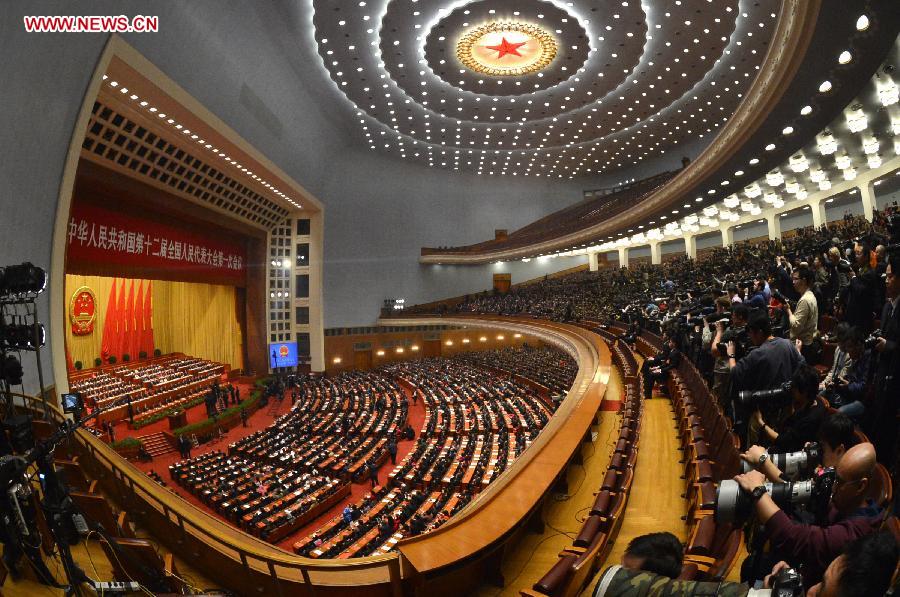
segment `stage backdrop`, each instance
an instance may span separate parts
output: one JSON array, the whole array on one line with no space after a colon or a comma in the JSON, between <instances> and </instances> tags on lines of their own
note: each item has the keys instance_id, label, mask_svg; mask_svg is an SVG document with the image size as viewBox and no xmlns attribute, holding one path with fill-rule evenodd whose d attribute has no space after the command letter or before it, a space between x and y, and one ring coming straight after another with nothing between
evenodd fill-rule
<instances>
[{"instance_id":1,"label":"stage backdrop","mask_svg":"<svg viewBox=\"0 0 900 597\"><path fill-rule=\"evenodd\" d=\"M157 280L141 280L66 274L66 344L70 365L80 360L85 368L93 367L95 359L110 351L110 346L103 346L104 329L109 312L108 305L114 280L117 309L128 311L127 303L133 282L134 288L133 310L137 311L139 289L152 288L152 339L154 348L160 349L162 353L177 352L228 364L233 368L243 368L242 349L243 340L238 315L237 288L230 286ZM94 319L91 332L76 334L71 316L73 295L82 287L88 287L94 294ZM140 340L135 340L124 350L130 354L132 361L137 360L141 345ZM112 353L121 355L123 349L121 345L112 349ZM81 327L86 328L86 318L82 316ZM126 293L122 299L123 279ZM146 329L143 346L148 342Z\"/></svg>"}]
</instances>

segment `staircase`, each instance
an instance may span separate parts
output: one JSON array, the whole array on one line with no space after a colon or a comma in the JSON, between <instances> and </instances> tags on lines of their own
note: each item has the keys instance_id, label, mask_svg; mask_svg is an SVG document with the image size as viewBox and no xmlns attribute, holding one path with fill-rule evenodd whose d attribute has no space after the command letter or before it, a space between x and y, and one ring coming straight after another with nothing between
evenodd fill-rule
<instances>
[{"instance_id":1,"label":"staircase","mask_svg":"<svg viewBox=\"0 0 900 597\"><path fill-rule=\"evenodd\" d=\"M162 432L139 437L138 438L143 444L148 453L154 457L177 451L176 449Z\"/></svg>"}]
</instances>

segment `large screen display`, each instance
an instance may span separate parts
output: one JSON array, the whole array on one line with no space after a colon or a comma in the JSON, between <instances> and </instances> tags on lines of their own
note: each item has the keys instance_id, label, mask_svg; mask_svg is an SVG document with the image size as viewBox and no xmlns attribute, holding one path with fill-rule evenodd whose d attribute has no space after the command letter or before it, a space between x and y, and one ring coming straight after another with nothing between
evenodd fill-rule
<instances>
[{"instance_id":1,"label":"large screen display","mask_svg":"<svg viewBox=\"0 0 900 597\"><path fill-rule=\"evenodd\" d=\"M296 342L283 342L279 343L269 343L269 358L271 368L294 367L298 366L298 355Z\"/></svg>"}]
</instances>

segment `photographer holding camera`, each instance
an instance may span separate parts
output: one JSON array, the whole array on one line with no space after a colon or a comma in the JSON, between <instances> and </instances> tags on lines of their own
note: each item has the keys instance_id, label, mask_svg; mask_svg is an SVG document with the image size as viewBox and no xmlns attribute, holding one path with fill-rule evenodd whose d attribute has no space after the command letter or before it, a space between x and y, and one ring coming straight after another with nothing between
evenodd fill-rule
<instances>
[{"instance_id":1,"label":"photographer holding camera","mask_svg":"<svg viewBox=\"0 0 900 597\"><path fill-rule=\"evenodd\" d=\"M840 413L835 413L826 418L820 427L817 443L807 443L802 450L789 454L769 453L764 447L757 445L752 446L740 456L747 465L763 473L770 482L779 483L810 476L819 468L835 467L845 452L858 443L855 425L851 419Z\"/></svg>"},{"instance_id":2,"label":"photographer holding camera","mask_svg":"<svg viewBox=\"0 0 900 597\"><path fill-rule=\"evenodd\" d=\"M842 374L836 377L826 378L824 396L829 402L830 406L837 409L857 422L861 422L866 409L864 402L867 398L869 373L872 360L872 351L866 347L862 331L858 328L853 327L848 329L840 343L841 352L846 354L850 364Z\"/></svg>"},{"instance_id":3,"label":"photographer holding camera","mask_svg":"<svg viewBox=\"0 0 900 597\"><path fill-rule=\"evenodd\" d=\"M733 340L726 343L728 364L731 370L732 396L737 391L750 391L769 390L778 388L791 379L794 372L804 360L795 346L785 339L772 336L771 324L767 312L753 311L745 328L751 344L756 348L737 361L737 345ZM748 422L748 410L743 404L735 404L735 429L738 430L745 445L757 444L761 429L752 420ZM767 404L760 407L763 411L763 420L779 426L784 417L782 404Z\"/></svg>"},{"instance_id":4,"label":"photographer holding camera","mask_svg":"<svg viewBox=\"0 0 900 597\"><path fill-rule=\"evenodd\" d=\"M731 311L730 321L719 314L719 319L715 321L715 334L710 344L710 353L715 360L713 370L713 391L722 407L728 412L732 410L730 401L731 371L727 354L727 342L733 342L735 347L734 353L736 360L742 359L746 354L749 348L750 342L746 329L747 322L750 311L745 305L735 304ZM727 303L728 298L722 297L716 301L717 309L724 307L722 303Z\"/></svg>"},{"instance_id":5,"label":"photographer holding camera","mask_svg":"<svg viewBox=\"0 0 900 597\"><path fill-rule=\"evenodd\" d=\"M840 459L835 470L835 479L828 508L827 519L821 525L796 523L769 497L765 474L756 470L734 477L742 490L751 496L756 519L763 529L757 545L769 544L769 553L752 552L744 566L750 576L755 574L748 570L767 570L774 559L782 559L795 567L800 567L806 587L820 582L827 567L841 553L841 549L849 542L875 532L883 521L882 511L865 499L870 480L875 473L876 455L872 443L863 443L850 448ZM759 577L744 580L761 580Z\"/></svg>"},{"instance_id":6,"label":"photographer holding camera","mask_svg":"<svg viewBox=\"0 0 900 597\"><path fill-rule=\"evenodd\" d=\"M875 397L872 403L868 431L879 452L879 460L886 466L891 467L896 455L898 397L900 393L900 280L897 275L897 271L900 266L900 248L895 248L889 254L885 275L885 288L887 299L881 314L881 328L873 347L878 360L873 381L875 389Z\"/></svg>"},{"instance_id":7,"label":"photographer holding camera","mask_svg":"<svg viewBox=\"0 0 900 597\"><path fill-rule=\"evenodd\" d=\"M760 439L769 446L769 453L781 453L792 452L802 449L806 443L814 441L818 435L819 429L825 417L825 409L817 403L819 375L814 367L804 364L799 366L792 376L790 387L791 400L786 419L778 426L779 432L765 421L760 410L756 410L753 414L755 425L760 431Z\"/></svg>"},{"instance_id":8,"label":"photographer holding camera","mask_svg":"<svg viewBox=\"0 0 900 597\"><path fill-rule=\"evenodd\" d=\"M790 324L790 340L795 341L799 340L802 344L800 351L809 365L815 365L818 361L819 354L821 347L817 340L818 305L813 290L815 273L807 267L802 266L792 273L793 287L800 296L796 306L796 310L792 310L789 302L785 302L785 308Z\"/></svg>"}]
</instances>

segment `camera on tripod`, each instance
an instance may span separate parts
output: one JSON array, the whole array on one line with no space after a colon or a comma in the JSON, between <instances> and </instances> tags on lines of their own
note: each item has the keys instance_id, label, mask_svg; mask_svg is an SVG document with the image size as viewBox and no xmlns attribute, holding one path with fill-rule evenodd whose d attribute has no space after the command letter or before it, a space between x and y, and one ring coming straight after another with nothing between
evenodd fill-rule
<instances>
[{"instance_id":1,"label":"camera on tripod","mask_svg":"<svg viewBox=\"0 0 900 597\"><path fill-rule=\"evenodd\" d=\"M764 483L767 493L781 509L790 510L801 507L813 513L817 520L824 520L827 515L836 477L835 469L830 467L819 474L809 479L783 483ZM753 512L754 501L752 496L741 488L737 481L729 479L722 481L717 489L715 511L714 515L717 522L742 524L748 520Z\"/></svg>"},{"instance_id":2,"label":"camera on tripod","mask_svg":"<svg viewBox=\"0 0 900 597\"><path fill-rule=\"evenodd\" d=\"M787 478L794 481L811 475L817 466L821 465L823 461L823 450L817 442L813 442L797 452L787 453L769 454L770 460L783 474ZM743 461L743 473L753 470L753 465Z\"/></svg>"},{"instance_id":3,"label":"camera on tripod","mask_svg":"<svg viewBox=\"0 0 900 597\"><path fill-rule=\"evenodd\" d=\"M790 401L792 384L790 380L780 386L772 389L760 390L755 391L745 390L738 392L738 402L745 405L750 406L766 403L784 404Z\"/></svg>"}]
</instances>

